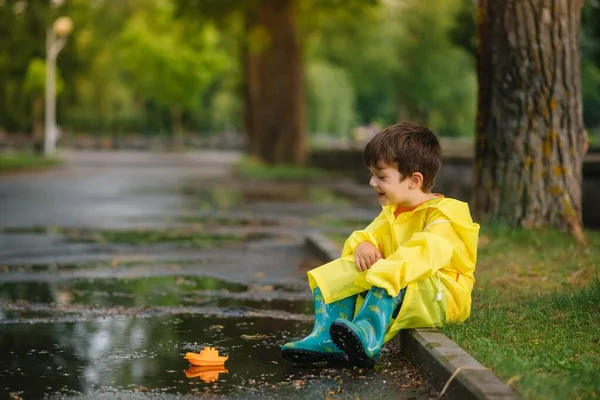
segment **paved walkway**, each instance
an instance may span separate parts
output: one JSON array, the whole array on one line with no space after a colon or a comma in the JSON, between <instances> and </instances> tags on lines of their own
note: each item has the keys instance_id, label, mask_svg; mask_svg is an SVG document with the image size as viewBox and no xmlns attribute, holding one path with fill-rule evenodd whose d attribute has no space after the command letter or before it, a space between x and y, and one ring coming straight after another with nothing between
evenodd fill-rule
<instances>
[{"instance_id":1,"label":"paved walkway","mask_svg":"<svg viewBox=\"0 0 600 400\"><path fill-rule=\"evenodd\" d=\"M128 152L64 152L65 166L44 172L0 176L0 372L0 398L12 393L25 399L54 395L76 398L93 395L99 398L177 397L183 395L204 395L222 398L322 398L335 395L340 398L428 398L432 392L413 367L392 350L386 352L374 372L338 367L297 368L282 361L278 347L290 338L304 336L312 325L312 305L304 273L322 262L304 248L304 234L315 227L344 236L376 214L376 206L363 196L365 192L348 183L314 182L310 184L244 181L232 175L232 165L241 155L229 152L162 154ZM190 370L183 357L186 351L198 351L208 344L231 356L223 373Z\"/></svg>"}]
</instances>

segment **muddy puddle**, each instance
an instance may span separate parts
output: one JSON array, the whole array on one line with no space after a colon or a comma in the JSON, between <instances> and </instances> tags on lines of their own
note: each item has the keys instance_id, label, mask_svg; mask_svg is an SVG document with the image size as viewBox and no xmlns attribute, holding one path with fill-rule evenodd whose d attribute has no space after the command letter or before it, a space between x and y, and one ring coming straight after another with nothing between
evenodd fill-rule
<instances>
[{"instance_id":1,"label":"muddy puddle","mask_svg":"<svg viewBox=\"0 0 600 400\"><path fill-rule=\"evenodd\" d=\"M188 395L227 398L324 398L330 394L339 398L426 398L430 390L395 351L388 351L373 371L364 371L346 366L295 367L280 358L280 346L291 338L308 332L312 324L271 319L225 318L181 315L156 318L111 318L69 323L51 323L42 325L12 324L2 326L2 353L0 359L0 378L7 393L27 399L50 397L138 398ZM229 358L223 367L211 368L191 367L184 358L185 352L199 352L205 346L214 347Z\"/></svg>"},{"instance_id":2,"label":"muddy puddle","mask_svg":"<svg viewBox=\"0 0 600 400\"><path fill-rule=\"evenodd\" d=\"M60 312L62 308L68 310L70 306L109 307L144 307L193 306L285 311L292 313L309 313L313 310L309 289L291 292L281 290L283 286L277 288L271 285L247 286L209 277L156 276L130 279L72 279L55 282L34 281L22 282L0 282L0 302L22 305L27 312L27 305L33 303L42 303L52 305ZM12 318L20 314L12 311Z\"/></svg>"}]
</instances>

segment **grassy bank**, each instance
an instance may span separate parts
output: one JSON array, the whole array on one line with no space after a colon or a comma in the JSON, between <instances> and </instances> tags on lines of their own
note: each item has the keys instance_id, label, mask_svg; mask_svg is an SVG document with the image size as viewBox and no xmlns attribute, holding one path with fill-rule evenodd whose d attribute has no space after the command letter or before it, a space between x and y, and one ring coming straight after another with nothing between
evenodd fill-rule
<instances>
[{"instance_id":1,"label":"grassy bank","mask_svg":"<svg viewBox=\"0 0 600 400\"><path fill-rule=\"evenodd\" d=\"M60 162L56 159L52 158L48 158L31 153L23 152L17 153L0 153L0 173L6 172L27 170L30 169L43 168L58 165Z\"/></svg>"},{"instance_id":2,"label":"grassy bank","mask_svg":"<svg viewBox=\"0 0 600 400\"><path fill-rule=\"evenodd\" d=\"M512 386L526 399L600 399L600 282L598 278L600 259L600 232L587 232L590 248L584 249L564 235L554 231L518 231L497 227L482 230L471 318L465 324L444 327L443 331L463 348Z\"/></svg>"},{"instance_id":3,"label":"grassy bank","mask_svg":"<svg viewBox=\"0 0 600 400\"><path fill-rule=\"evenodd\" d=\"M251 157L244 157L240 162L235 165L235 173L239 176L246 179L267 180L310 180L326 178L333 176L332 172L312 167L298 167L289 165L271 166L265 164Z\"/></svg>"}]
</instances>

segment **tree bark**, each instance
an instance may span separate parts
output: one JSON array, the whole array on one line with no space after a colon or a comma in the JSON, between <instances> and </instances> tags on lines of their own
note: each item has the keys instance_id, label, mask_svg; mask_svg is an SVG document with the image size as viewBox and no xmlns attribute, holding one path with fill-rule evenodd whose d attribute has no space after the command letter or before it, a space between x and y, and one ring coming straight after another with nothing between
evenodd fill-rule
<instances>
[{"instance_id":1,"label":"tree bark","mask_svg":"<svg viewBox=\"0 0 600 400\"><path fill-rule=\"evenodd\" d=\"M582 238L581 223L581 191L583 158L586 150L587 134L583 126L580 73L579 39L581 10L585 0L478 0L478 75L479 87L474 184L474 213L479 218L502 219L512 226L535 227L551 226L570 230Z\"/></svg>"},{"instance_id":2,"label":"tree bark","mask_svg":"<svg viewBox=\"0 0 600 400\"><path fill-rule=\"evenodd\" d=\"M257 138L260 142L260 156L266 162L273 165L283 164L302 165L306 158L306 118L303 75L303 58L301 42L295 19L296 14L295 7L296 0L259 0L258 21L267 34L268 42L261 54L259 64L260 72L259 107L257 112L259 131Z\"/></svg>"},{"instance_id":3,"label":"tree bark","mask_svg":"<svg viewBox=\"0 0 600 400\"><path fill-rule=\"evenodd\" d=\"M182 150L184 146L183 123L183 115L182 108L178 105L174 105L170 108L171 116L171 126L172 136L171 141L172 149L177 150Z\"/></svg>"},{"instance_id":4,"label":"tree bark","mask_svg":"<svg viewBox=\"0 0 600 400\"><path fill-rule=\"evenodd\" d=\"M260 103L260 52L255 48L253 31L258 28L256 13L255 9L249 9L245 15L245 36L242 49L242 59L244 78L243 90L244 104L244 128L247 142L248 154L255 156L260 156L261 151L260 128L260 121L258 113L258 107Z\"/></svg>"}]
</instances>

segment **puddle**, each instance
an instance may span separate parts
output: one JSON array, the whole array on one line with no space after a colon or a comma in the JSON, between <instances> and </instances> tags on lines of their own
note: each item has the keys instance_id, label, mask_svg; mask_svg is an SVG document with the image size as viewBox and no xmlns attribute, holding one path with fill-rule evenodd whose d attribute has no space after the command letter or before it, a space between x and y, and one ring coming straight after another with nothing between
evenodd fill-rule
<instances>
[{"instance_id":1,"label":"puddle","mask_svg":"<svg viewBox=\"0 0 600 400\"><path fill-rule=\"evenodd\" d=\"M195 277L158 276L130 279L78 279L55 282L42 282L38 281L7 283L0 283L0 299L13 302L52 303L59 305L75 304L97 306L162 306L181 305L185 303L184 298L195 291L201 291L218 290L225 293L234 292L243 292L248 288L244 285L237 284L210 277Z\"/></svg>"},{"instance_id":2,"label":"puddle","mask_svg":"<svg viewBox=\"0 0 600 400\"><path fill-rule=\"evenodd\" d=\"M407 397L416 398L427 398L431 391L421 380L414 369L396 355L385 355L374 371L364 371L338 366L299 368L285 362L280 358L280 346L289 339L310 331L310 324L272 319L221 318L181 315L156 318L110 318L79 322L45 324L42 330L38 324L14 324L2 326L3 336L0 361L0 377L6 392L24 398L41 398L53 396L120 398L164 398L169 395L174 398L181 395L204 396L215 398L324 398L329 394L336 394L340 398L354 398L364 396L371 398ZM216 347L222 355L230 356L222 368L210 369L191 368L184 356L189 351L198 352L205 346Z\"/></svg>"},{"instance_id":3,"label":"puddle","mask_svg":"<svg viewBox=\"0 0 600 400\"><path fill-rule=\"evenodd\" d=\"M258 310L275 310L288 312L294 314L308 314L312 315L313 309L313 304L312 300L297 300L293 301L276 299L274 300L256 300L220 298L222 299L209 298L201 299L193 299L197 302L200 301L203 306L214 306L226 308L250 308Z\"/></svg>"},{"instance_id":4,"label":"puddle","mask_svg":"<svg viewBox=\"0 0 600 400\"><path fill-rule=\"evenodd\" d=\"M300 292L278 292L273 288L263 292L246 292L247 286L233 283L209 277L184 277L162 276L131 279L77 279L54 282L39 282L41 281L0 283L0 299L15 305L33 303L54 304L58 312L71 305L97 307L154 307L177 306L193 306L283 311L295 314L308 314L312 312L312 302L306 289ZM13 317L7 314L6 319L25 318L24 314L13 313Z\"/></svg>"}]
</instances>

